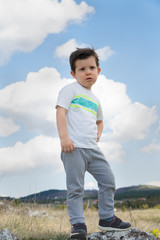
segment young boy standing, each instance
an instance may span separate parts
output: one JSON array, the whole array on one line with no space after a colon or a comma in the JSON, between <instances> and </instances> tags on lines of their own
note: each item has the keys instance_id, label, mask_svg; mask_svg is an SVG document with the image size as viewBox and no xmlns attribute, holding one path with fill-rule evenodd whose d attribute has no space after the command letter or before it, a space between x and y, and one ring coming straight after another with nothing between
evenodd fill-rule
<instances>
[{"instance_id":1,"label":"young boy standing","mask_svg":"<svg viewBox=\"0 0 160 240\"><path fill-rule=\"evenodd\" d=\"M98 196L99 220L98 228L103 231L112 230L126 230L131 226L130 223L124 222L115 216L114 211L114 203L115 181L113 174L109 165L97 144L99 142L103 129L103 116L101 106L98 99L91 90L91 88L96 81L101 69L99 66L99 59L94 49L86 48L79 48L70 55L71 74L77 81L62 88L59 94L56 106L57 110L57 126L61 144L61 158L63 162L66 174L67 190L67 207L70 218L70 222L72 226L71 235L72 239L86 239L87 230L83 213L83 203L84 181L85 172L88 171L96 180L98 184L99 190Z\"/></svg>"}]
</instances>

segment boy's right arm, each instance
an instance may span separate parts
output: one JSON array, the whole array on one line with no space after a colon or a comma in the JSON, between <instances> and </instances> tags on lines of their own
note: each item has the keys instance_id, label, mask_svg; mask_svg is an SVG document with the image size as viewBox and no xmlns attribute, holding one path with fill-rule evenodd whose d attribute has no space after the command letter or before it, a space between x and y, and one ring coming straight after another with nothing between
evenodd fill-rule
<instances>
[{"instance_id":1,"label":"boy's right arm","mask_svg":"<svg viewBox=\"0 0 160 240\"><path fill-rule=\"evenodd\" d=\"M67 111L66 109L59 106L57 106L57 111L56 115L57 119L57 127L60 139L61 144L61 148L62 152L72 152L75 148L74 144L72 142L68 136L67 128L66 115Z\"/></svg>"}]
</instances>

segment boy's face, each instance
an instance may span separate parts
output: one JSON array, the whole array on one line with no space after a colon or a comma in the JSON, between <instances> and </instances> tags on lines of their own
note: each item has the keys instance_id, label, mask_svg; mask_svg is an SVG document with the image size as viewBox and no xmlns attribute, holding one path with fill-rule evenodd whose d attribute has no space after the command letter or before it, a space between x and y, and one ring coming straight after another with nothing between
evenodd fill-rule
<instances>
[{"instance_id":1,"label":"boy's face","mask_svg":"<svg viewBox=\"0 0 160 240\"><path fill-rule=\"evenodd\" d=\"M75 72L71 71L71 74L78 82L80 84L87 89L90 90L92 86L96 81L101 69L97 67L95 59L93 56L92 56L85 59L80 59L76 60L75 64L76 68L75 67Z\"/></svg>"}]
</instances>

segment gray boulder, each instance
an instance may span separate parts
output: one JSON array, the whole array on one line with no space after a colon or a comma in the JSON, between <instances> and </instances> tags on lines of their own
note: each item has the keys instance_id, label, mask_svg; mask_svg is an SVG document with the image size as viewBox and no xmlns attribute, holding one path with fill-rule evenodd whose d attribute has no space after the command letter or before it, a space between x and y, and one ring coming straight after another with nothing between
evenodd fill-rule
<instances>
[{"instance_id":1,"label":"gray boulder","mask_svg":"<svg viewBox=\"0 0 160 240\"><path fill-rule=\"evenodd\" d=\"M92 234L87 237L87 240L157 240L152 234L145 232L138 230L140 229L133 228L128 229L130 230L124 231L118 231L100 232L96 232Z\"/></svg>"},{"instance_id":2,"label":"gray boulder","mask_svg":"<svg viewBox=\"0 0 160 240\"><path fill-rule=\"evenodd\" d=\"M18 238L11 233L8 229L5 229L1 231L0 234L0 240L20 240Z\"/></svg>"}]
</instances>

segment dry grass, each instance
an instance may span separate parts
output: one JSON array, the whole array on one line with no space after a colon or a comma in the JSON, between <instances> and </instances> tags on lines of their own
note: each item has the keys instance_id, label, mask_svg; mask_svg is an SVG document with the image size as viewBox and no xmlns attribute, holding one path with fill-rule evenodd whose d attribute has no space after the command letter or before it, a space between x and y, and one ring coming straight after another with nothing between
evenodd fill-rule
<instances>
[{"instance_id":1,"label":"dry grass","mask_svg":"<svg viewBox=\"0 0 160 240\"><path fill-rule=\"evenodd\" d=\"M54 239L65 239L66 237L61 238L57 236L64 235L68 235L70 231L70 225L67 210L56 210L54 206L40 205L35 205L23 204L16 206L9 204L0 205L0 230L7 228L13 233L21 239L38 239L43 239L47 240ZM148 232L154 228L158 228L160 231L160 209L150 209L146 210L138 210L122 212L121 210L117 210L116 215L124 220L132 223L132 226ZM98 218L98 214L97 210L87 209L84 213L88 230L88 234L99 230L97 228Z\"/></svg>"}]
</instances>

